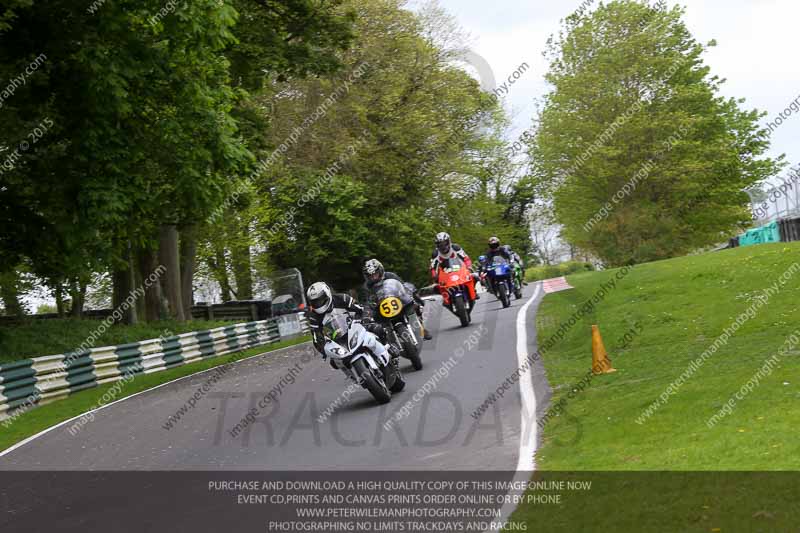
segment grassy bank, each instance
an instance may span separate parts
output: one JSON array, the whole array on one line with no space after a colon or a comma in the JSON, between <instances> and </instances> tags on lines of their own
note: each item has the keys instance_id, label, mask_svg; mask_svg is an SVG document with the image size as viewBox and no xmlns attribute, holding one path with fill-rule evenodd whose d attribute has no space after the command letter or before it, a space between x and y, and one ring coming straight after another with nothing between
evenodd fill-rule
<instances>
[{"instance_id":1,"label":"grassy bank","mask_svg":"<svg viewBox=\"0 0 800 533\"><path fill-rule=\"evenodd\" d=\"M561 494L559 504L524 501L513 515L513 521L534 524L541 531L585 530L606 531L772 531L792 529L800 517L800 510L793 498L796 476L775 471L800 469L800 442L795 433L800 420L800 349L787 339L800 328L800 269L786 275L800 259L800 243L748 247L638 266L616 283L589 314L568 327L570 317L604 285L608 288L619 271L581 273L567 278L576 289L546 296L537 319L540 344L561 329L567 333L542 358L553 390L552 407L560 402L564 410L545 424L534 479L592 482L591 490L529 491L526 496ZM616 373L585 379L591 367L590 325L599 324ZM757 300L768 287L772 292L767 300ZM738 318L743 325L731 329Z\"/></svg>"},{"instance_id":2,"label":"grassy bank","mask_svg":"<svg viewBox=\"0 0 800 533\"><path fill-rule=\"evenodd\" d=\"M800 327L800 270L787 277L781 286L778 279L800 260L800 243L749 247L637 266L609 292L590 315L581 320L542 358L554 393L553 403L566 397L566 413L554 418L544 427L544 443L536 460L542 470L775 470L800 468L800 440L795 436L800 419L800 348L793 346L779 358L778 366L760 377L758 384L709 427L708 423L765 364L784 347L788 337ZM576 289L546 296L539 314L539 339L545 339L557 331L579 305L592 297L600 286L616 274L612 271L580 274L567 278ZM595 377L586 387L569 398L569 391L584 378L591 365L590 325L598 323L617 373ZM756 297L771 286L779 290L723 344L717 340L739 315L758 304ZM666 396L667 402L653 404L715 341L718 349Z\"/></svg>"},{"instance_id":3,"label":"grassy bank","mask_svg":"<svg viewBox=\"0 0 800 533\"><path fill-rule=\"evenodd\" d=\"M79 392L62 400L47 404L24 413L7 428L0 421L0 451L5 449L47 428L97 407L100 398L115 385L112 383ZM310 337L303 337L279 342L269 346L256 347L239 353L215 357L156 373L140 375L124 386L114 400L121 399L181 377L250 357L308 341Z\"/></svg>"},{"instance_id":4,"label":"grassy bank","mask_svg":"<svg viewBox=\"0 0 800 533\"><path fill-rule=\"evenodd\" d=\"M101 324L102 320L65 318L67 319L29 320L19 324L0 327L0 364L32 357L60 354L75 350L91 336ZM232 324L232 322L195 320L181 323L173 321L164 321L131 325L115 324L97 338L94 347L117 345L184 333L218 327Z\"/></svg>"},{"instance_id":5,"label":"grassy bank","mask_svg":"<svg viewBox=\"0 0 800 533\"><path fill-rule=\"evenodd\" d=\"M594 266L590 263L575 261L569 261L556 265L542 265L526 269L525 276L526 281L531 282L559 277L581 272L594 271Z\"/></svg>"}]
</instances>

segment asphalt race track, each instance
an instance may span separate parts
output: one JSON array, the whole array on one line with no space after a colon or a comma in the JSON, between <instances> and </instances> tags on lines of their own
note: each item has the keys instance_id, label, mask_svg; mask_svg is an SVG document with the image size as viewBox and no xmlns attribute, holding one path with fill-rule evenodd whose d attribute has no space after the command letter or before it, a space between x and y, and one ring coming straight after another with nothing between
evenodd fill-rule
<instances>
[{"instance_id":1,"label":"asphalt race track","mask_svg":"<svg viewBox=\"0 0 800 533\"><path fill-rule=\"evenodd\" d=\"M522 306L533 298L525 320L529 351L535 345L534 318L542 293L533 285L506 310L492 295L484 294L473 312L473 323L461 329L455 316L442 308L439 301L429 301L427 323L435 340L426 342L423 354L424 368L416 373L403 359L407 387L384 406L377 405L367 391L359 388L343 398L348 383L343 375L321 360L307 344L235 363L205 396L169 430L163 425L208 378L208 371L129 398L94 413L94 420L76 431L69 422L15 449L0 458L0 470L353 470L515 470L519 459L521 424L521 400L519 386L515 385L476 421L471 415L518 366L516 322ZM540 412L547 396L540 365L521 377L522 386L533 387ZM233 437L231 432L254 407L258 418ZM282 378L284 382L276 401L261 410L258 403L271 391L276 391ZM339 398L340 404L325 421L318 417ZM406 403L405 416L385 425ZM429 394L415 394L430 380Z\"/></svg>"},{"instance_id":2,"label":"asphalt race track","mask_svg":"<svg viewBox=\"0 0 800 533\"><path fill-rule=\"evenodd\" d=\"M92 413L94 419L76 428L76 420L68 421L21 443L0 455L3 482L0 492L0 528L18 531L40 531L44 528L69 531L107 531L111 522L115 531L162 531L166 523L171 531L220 530L235 516L239 531L264 531L266 517L278 519L291 507L241 506L208 490L208 481L260 475L275 479L340 479L346 475L376 480L463 479L527 480L533 467L533 451L537 436L532 412L543 413L550 393L539 361L517 381L506 381L535 349L535 314L544 292L532 285L507 310L492 296L484 293L473 312L473 323L465 329L437 300L428 302L425 320L435 339L424 344L424 368L417 372L403 359L407 387L386 405L378 406L367 391L355 387L347 398L348 380L320 358L308 344L269 353L232 364L207 393L170 426L167 422L210 377L213 370L172 382L109 405ZM477 420L472 414L495 392L503 393ZM514 505L493 508L506 519Z\"/></svg>"}]
</instances>

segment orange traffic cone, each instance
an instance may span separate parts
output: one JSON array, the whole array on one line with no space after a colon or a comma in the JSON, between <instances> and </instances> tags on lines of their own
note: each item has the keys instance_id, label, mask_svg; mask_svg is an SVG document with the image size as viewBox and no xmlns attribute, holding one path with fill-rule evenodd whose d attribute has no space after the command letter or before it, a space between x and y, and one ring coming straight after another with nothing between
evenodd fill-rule
<instances>
[{"instance_id":1,"label":"orange traffic cone","mask_svg":"<svg viewBox=\"0 0 800 533\"><path fill-rule=\"evenodd\" d=\"M616 369L614 369L605 349L599 329L597 325L592 325L592 372L595 374L604 374L616 372Z\"/></svg>"}]
</instances>

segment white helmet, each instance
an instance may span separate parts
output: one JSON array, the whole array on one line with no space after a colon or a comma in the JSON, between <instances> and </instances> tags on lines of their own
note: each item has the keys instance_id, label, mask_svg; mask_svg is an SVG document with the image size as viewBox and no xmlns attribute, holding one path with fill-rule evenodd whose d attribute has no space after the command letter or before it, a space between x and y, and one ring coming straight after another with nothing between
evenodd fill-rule
<instances>
[{"instance_id":1,"label":"white helmet","mask_svg":"<svg viewBox=\"0 0 800 533\"><path fill-rule=\"evenodd\" d=\"M312 311L318 314L325 314L331 309L333 302L331 289L325 282L317 282L310 286L307 292L307 299Z\"/></svg>"}]
</instances>

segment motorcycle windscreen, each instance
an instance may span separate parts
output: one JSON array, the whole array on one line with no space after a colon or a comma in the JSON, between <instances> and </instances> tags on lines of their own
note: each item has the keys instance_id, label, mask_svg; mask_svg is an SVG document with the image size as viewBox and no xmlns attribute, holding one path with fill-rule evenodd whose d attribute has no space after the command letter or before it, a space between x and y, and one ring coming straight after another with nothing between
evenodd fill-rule
<instances>
[{"instance_id":1,"label":"motorcycle windscreen","mask_svg":"<svg viewBox=\"0 0 800 533\"><path fill-rule=\"evenodd\" d=\"M446 272L457 272L461 270L463 264L464 264L460 257L456 256L456 257L444 260L441 265L442 269Z\"/></svg>"},{"instance_id":2,"label":"motorcycle windscreen","mask_svg":"<svg viewBox=\"0 0 800 533\"><path fill-rule=\"evenodd\" d=\"M386 279L375 288L377 304L382 305L385 300L398 299L404 307L413 303L413 297L406 288L403 283L398 280L392 279Z\"/></svg>"},{"instance_id":3,"label":"motorcycle windscreen","mask_svg":"<svg viewBox=\"0 0 800 533\"><path fill-rule=\"evenodd\" d=\"M349 326L349 317L347 314L339 312L334 312L326 316L323 325L323 330L326 337L343 346L347 347Z\"/></svg>"},{"instance_id":4,"label":"motorcycle windscreen","mask_svg":"<svg viewBox=\"0 0 800 533\"><path fill-rule=\"evenodd\" d=\"M509 268L507 260L501 256L494 257L492 267L494 270L495 275L502 276L508 274Z\"/></svg>"}]
</instances>

